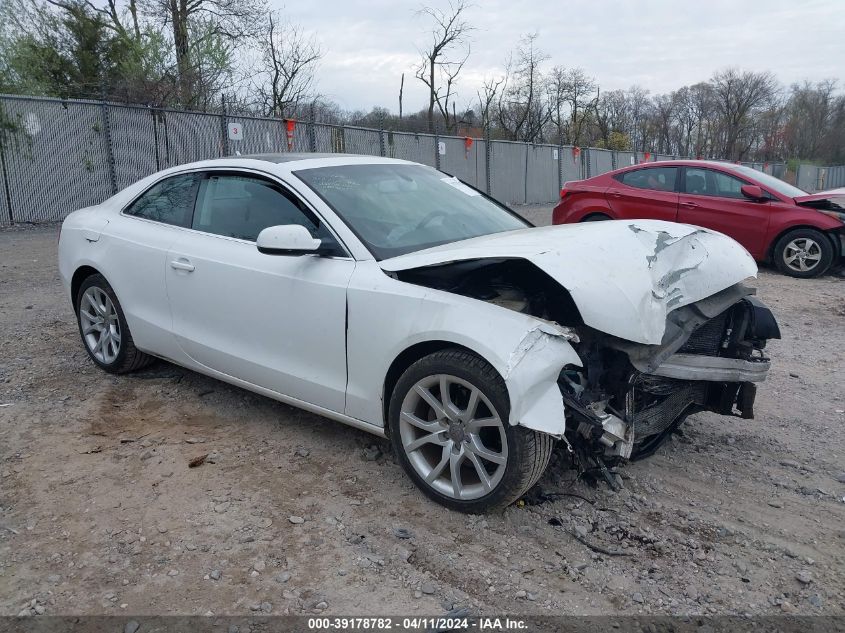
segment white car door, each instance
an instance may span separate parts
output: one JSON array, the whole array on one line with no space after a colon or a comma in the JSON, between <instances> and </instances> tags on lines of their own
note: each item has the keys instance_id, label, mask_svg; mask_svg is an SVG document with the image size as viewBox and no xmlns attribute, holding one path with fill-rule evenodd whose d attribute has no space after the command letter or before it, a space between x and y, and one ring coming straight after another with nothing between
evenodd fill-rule
<instances>
[{"instance_id":1,"label":"white car door","mask_svg":"<svg viewBox=\"0 0 845 633\"><path fill-rule=\"evenodd\" d=\"M111 262L106 272L111 284L119 294L119 299L136 343L142 350L179 361L182 357L174 351L171 316L165 284L167 254L172 244L185 233L190 223L200 174L186 173L165 178L151 187L130 204L123 212L110 220L99 240L101 248L108 249L107 261Z\"/></svg>"},{"instance_id":2,"label":"white car door","mask_svg":"<svg viewBox=\"0 0 845 633\"><path fill-rule=\"evenodd\" d=\"M214 370L297 399L338 412L344 411L346 380L346 290L355 265L322 221L298 198L276 181L244 172L208 172L200 184L191 228L169 249L166 273L174 333L182 350L196 362ZM259 253L254 242L259 232L267 226L299 224L308 228L312 235L335 248L330 254L272 255Z\"/></svg>"}]
</instances>

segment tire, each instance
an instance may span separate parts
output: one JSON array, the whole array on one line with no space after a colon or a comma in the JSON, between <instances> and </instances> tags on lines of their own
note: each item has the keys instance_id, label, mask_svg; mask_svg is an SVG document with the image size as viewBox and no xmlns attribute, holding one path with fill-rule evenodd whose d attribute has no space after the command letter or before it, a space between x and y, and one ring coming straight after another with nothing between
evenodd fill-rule
<instances>
[{"instance_id":1,"label":"tire","mask_svg":"<svg viewBox=\"0 0 845 633\"><path fill-rule=\"evenodd\" d=\"M789 232L782 236L776 243L772 254L775 265L784 274L798 278L811 278L822 274L827 271L834 259L834 249L831 240L823 232L809 228L801 228Z\"/></svg>"},{"instance_id":2,"label":"tire","mask_svg":"<svg viewBox=\"0 0 845 633\"><path fill-rule=\"evenodd\" d=\"M589 222L600 221L611 220L611 218L605 214L601 213L593 213L584 217L580 222Z\"/></svg>"},{"instance_id":3,"label":"tire","mask_svg":"<svg viewBox=\"0 0 845 633\"><path fill-rule=\"evenodd\" d=\"M114 291L102 275L95 274L88 277L82 282L76 298L75 307L78 325L83 344L90 358L102 369L110 373L119 374L130 372L141 368L151 363L155 359L136 348L122 309Z\"/></svg>"},{"instance_id":4,"label":"tire","mask_svg":"<svg viewBox=\"0 0 845 633\"><path fill-rule=\"evenodd\" d=\"M536 483L549 463L554 442L551 436L508 423L509 399L504 381L495 369L477 355L461 349L451 348L433 353L415 362L400 377L391 395L388 420L391 442L402 466L418 487L433 500L451 509L471 513L480 513L504 508L514 502ZM448 393L451 407L442 405L442 385ZM429 398L421 394L418 388L423 388L440 410L440 415ZM457 492L453 474L456 470L458 474ZM476 407L470 412L473 393Z\"/></svg>"}]
</instances>

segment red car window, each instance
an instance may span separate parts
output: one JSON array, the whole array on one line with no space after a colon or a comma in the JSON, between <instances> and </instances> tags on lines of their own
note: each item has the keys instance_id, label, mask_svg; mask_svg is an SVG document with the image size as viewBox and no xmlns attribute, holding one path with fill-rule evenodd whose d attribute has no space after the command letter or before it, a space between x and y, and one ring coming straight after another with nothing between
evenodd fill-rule
<instances>
[{"instance_id":1,"label":"red car window","mask_svg":"<svg viewBox=\"0 0 845 633\"><path fill-rule=\"evenodd\" d=\"M686 168L686 179L685 192L690 194L742 199L741 187L747 183L737 178L716 170L697 168Z\"/></svg>"},{"instance_id":2,"label":"red car window","mask_svg":"<svg viewBox=\"0 0 845 633\"><path fill-rule=\"evenodd\" d=\"M677 167L651 167L625 172L619 175L619 178L623 184L636 188L670 192L674 191L677 172Z\"/></svg>"}]
</instances>

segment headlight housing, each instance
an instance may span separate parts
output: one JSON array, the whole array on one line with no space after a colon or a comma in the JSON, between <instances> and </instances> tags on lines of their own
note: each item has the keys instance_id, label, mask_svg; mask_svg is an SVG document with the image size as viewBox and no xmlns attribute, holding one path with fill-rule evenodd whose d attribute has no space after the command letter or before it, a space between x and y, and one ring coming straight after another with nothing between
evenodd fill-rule
<instances>
[{"instance_id":1,"label":"headlight housing","mask_svg":"<svg viewBox=\"0 0 845 633\"><path fill-rule=\"evenodd\" d=\"M824 209L817 209L817 211L830 217L837 219L845 224L845 211L828 210Z\"/></svg>"}]
</instances>

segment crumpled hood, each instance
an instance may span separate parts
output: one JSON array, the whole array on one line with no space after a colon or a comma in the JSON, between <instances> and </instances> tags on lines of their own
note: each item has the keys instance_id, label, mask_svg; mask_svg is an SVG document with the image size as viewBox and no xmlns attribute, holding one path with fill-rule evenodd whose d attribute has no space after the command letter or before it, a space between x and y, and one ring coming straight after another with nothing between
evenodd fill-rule
<instances>
[{"instance_id":1,"label":"crumpled hood","mask_svg":"<svg viewBox=\"0 0 845 633\"><path fill-rule=\"evenodd\" d=\"M833 202L841 206L845 203L845 187L820 192L813 194L809 194L802 196L798 196L794 198L795 202L800 205L817 202Z\"/></svg>"},{"instance_id":2,"label":"crumpled hood","mask_svg":"<svg viewBox=\"0 0 845 633\"><path fill-rule=\"evenodd\" d=\"M569 291L586 324L600 331L628 340L645 344L660 344L664 333L667 314L672 310L708 297L757 273L756 263L745 249L729 237L700 227L655 220L620 220L526 229L494 234L452 243L381 261L380 266L387 271L400 271L458 261L488 258L520 258L530 261L557 281Z\"/></svg>"}]
</instances>

